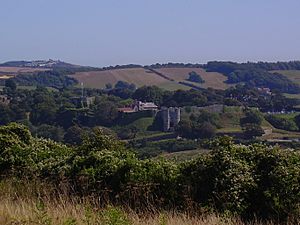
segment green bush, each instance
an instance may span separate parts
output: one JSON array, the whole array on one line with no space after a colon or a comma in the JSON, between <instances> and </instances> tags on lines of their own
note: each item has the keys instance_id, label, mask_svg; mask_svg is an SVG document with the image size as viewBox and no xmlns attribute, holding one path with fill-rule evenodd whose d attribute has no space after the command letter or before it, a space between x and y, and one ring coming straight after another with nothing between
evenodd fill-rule
<instances>
[{"instance_id":1,"label":"green bush","mask_svg":"<svg viewBox=\"0 0 300 225\"><path fill-rule=\"evenodd\" d=\"M231 139L224 137L213 141L210 145L213 149L210 153L201 155L199 158L178 164L165 160L152 159L144 160L139 160L134 153L127 149L123 143L108 135L104 134L100 128L94 130L83 142L80 147L68 147L48 140L33 138L25 127L17 124L0 127L0 176L36 178L45 179L53 184L57 184L68 181L73 194L100 198L101 202L119 203L134 207L140 210L151 205L156 208L175 209L185 209L189 206L205 207L223 213L229 212L249 218L255 216L261 219L273 219L282 222L289 218L300 219L300 153L259 144L253 144L248 146L233 144ZM109 220L114 220L119 212L113 211Z\"/></svg>"},{"instance_id":2,"label":"green bush","mask_svg":"<svg viewBox=\"0 0 300 225\"><path fill-rule=\"evenodd\" d=\"M297 125L294 120L290 119L277 117L273 115L269 115L265 116L265 118L270 124L276 128L285 130L290 131L297 131L298 129Z\"/></svg>"}]
</instances>

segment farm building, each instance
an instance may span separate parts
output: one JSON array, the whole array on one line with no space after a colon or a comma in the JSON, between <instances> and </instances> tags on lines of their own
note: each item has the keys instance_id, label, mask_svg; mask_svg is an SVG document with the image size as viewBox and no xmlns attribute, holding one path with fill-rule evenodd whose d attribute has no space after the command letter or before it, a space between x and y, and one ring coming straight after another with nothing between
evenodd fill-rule
<instances>
[{"instance_id":1,"label":"farm building","mask_svg":"<svg viewBox=\"0 0 300 225\"><path fill-rule=\"evenodd\" d=\"M149 102L135 101L135 103L129 106L123 107L118 109L119 112L130 113L141 111L156 111L158 110L158 106L153 103L154 102Z\"/></svg>"}]
</instances>

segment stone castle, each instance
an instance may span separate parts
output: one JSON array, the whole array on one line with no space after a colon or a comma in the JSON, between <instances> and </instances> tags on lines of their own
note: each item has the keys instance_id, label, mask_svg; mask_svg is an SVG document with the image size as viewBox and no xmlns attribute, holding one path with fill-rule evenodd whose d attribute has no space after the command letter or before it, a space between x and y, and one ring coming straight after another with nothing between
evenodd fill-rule
<instances>
[{"instance_id":1,"label":"stone castle","mask_svg":"<svg viewBox=\"0 0 300 225\"><path fill-rule=\"evenodd\" d=\"M168 107L163 107L161 110L162 114L163 124L163 129L165 132L170 131L174 131L176 126L180 122L181 114L180 108L174 107L166 108Z\"/></svg>"}]
</instances>

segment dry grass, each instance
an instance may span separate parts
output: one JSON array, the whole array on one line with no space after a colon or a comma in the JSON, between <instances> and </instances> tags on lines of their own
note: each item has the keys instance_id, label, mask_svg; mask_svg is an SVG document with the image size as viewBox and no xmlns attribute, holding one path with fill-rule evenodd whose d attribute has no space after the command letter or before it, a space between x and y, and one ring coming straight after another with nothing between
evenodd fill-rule
<instances>
[{"instance_id":1,"label":"dry grass","mask_svg":"<svg viewBox=\"0 0 300 225\"><path fill-rule=\"evenodd\" d=\"M8 79L14 77L19 74L25 73L29 73L41 71L46 71L50 69L44 68L37 68L19 67L0 67L0 81L1 79L3 80Z\"/></svg>"},{"instance_id":2,"label":"dry grass","mask_svg":"<svg viewBox=\"0 0 300 225\"><path fill-rule=\"evenodd\" d=\"M74 75L69 75L72 77L85 84L86 87L95 88L104 88L107 83L115 84L119 81L125 81L129 83L133 83L139 87L145 85L155 85L159 86L160 84L164 84L167 80L161 77L156 74L142 68L135 68L131 69L118 69L103 71L80 72L79 72Z\"/></svg>"},{"instance_id":3,"label":"dry grass","mask_svg":"<svg viewBox=\"0 0 300 225\"><path fill-rule=\"evenodd\" d=\"M86 225L90 224L133 225L209 225L240 225L245 224L239 219L222 217L212 214L205 216L192 217L187 214L182 214L174 212L148 213L142 214L138 214L130 210L125 210L115 207L109 207L101 209L93 208L88 205L81 203L61 201L47 202L44 204L40 202L18 200L7 200L0 200L0 224L24 224L28 225L35 224L47 224L60 225L69 224ZM260 223L252 223L256 225Z\"/></svg>"},{"instance_id":4,"label":"dry grass","mask_svg":"<svg viewBox=\"0 0 300 225\"><path fill-rule=\"evenodd\" d=\"M157 71L172 79L176 81L184 81L188 78L188 74L193 71L194 71L200 75L205 81L206 82L198 86L200 86L204 88L206 88L210 87L216 89L223 89L223 90L229 87L229 85L223 82L227 80L227 77L219 73L215 72L207 72L203 69L199 68L163 68L161 69L157 69Z\"/></svg>"},{"instance_id":5,"label":"dry grass","mask_svg":"<svg viewBox=\"0 0 300 225\"><path fill-rule=\"evenodd\" d=\"M0 77L0 79L8 79L14 77L14 75L5 75L1 74Z\"/></svg>"},{"instance_id":6,"label":"dry grass","mask_svg":"<svg viewBox=\"0 0 300 225\"><path fill-rule=\"evenodd\" d=\"M191 214L189 212L181 213L174 211L156 211L152 209L142 213L138 213L128 208L112 207L113 206L99 207L101 204L101 199L95 198L82 198L72 197L62 193L54 195L56 191L52 186L34 181L30 182L28 181L22 182L9 180L0 182L0 225L31 225L35 224L46 225L127 225L241 225L245 224L239 218L224 216L220 216L212 213L206 214L202 214L195 216L196 211ZM262 224L258 222L246 223L251 225L259 225ZM267 225L272 225L275 223L267 223Z\"/></svg>"},{"instance_id":7,"label":"dry grass","mask_svg":"<svg viewBox=\"0 0 300 225\"><path fill-rule=\"evenodd\" d=\"M50 69L45 68L37 68L21 67L0 67L0 72L5 73L25 73L29 72L46 71Z\"/></svg>"},{"instance_id":8,"label":"dry grass","mask_svg":"<svg viewBox=\"0 0 300 225\"><path fill-rule=\"evenodd\" d=\"M205 83L198 86L206 88L211 87L217 89L225 89L229 87L224 81L228 78L221 74L220 73L208 72L200 68L169 68L157 69L158 73L159 72L176 81L171 81L164 78L160 76L155 73L150 71L143 68L131 68L129 69L118 69L103 71L79 72L75 74L70 76L85 84L86 87L93 88L104 88L106 83L116 84L119 80L134 84L139 87L146 85L146 86L155 85L164 89L169 90L177 90L179 89L186 90L191 88L184 85L178 84L179 81L185 81L188 76L189 72L195 71L200 74L205 81Z\"/></svg>"}]
</instances>

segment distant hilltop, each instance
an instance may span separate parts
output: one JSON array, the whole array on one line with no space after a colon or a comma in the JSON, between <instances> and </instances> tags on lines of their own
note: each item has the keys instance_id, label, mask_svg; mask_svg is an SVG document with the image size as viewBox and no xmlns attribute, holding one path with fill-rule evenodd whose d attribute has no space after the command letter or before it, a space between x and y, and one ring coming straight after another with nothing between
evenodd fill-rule
<instances>
[{"instance_id":1,"label":"distant hilltop","mask_svg":"<svg viewBox=\"0 0 300 225\"><path fill-rule=\"evenodd\" d=\"M93 67L76 65L57 60L50 60L20 61L12 61L0 64L0 82L18 76L18 84L29 86L36 84L36 80L41 80L41 76L49 76L54 74L71 78L79 83L84 83L85 87L89 88L104 89L108 86L114 86L120 81L135 85L136 87L149 86L157 86L163 89L171 91L178 90L186 90L190 89L201 90L211 88L218 90L225 90L231 88L236 85L245 85L258 88L262 90L278 91L282 93L295 94L300 94L300 61L278 62L252 62L240 63L224 61L212 61L205 64L179 63L173 63L146 65L138 65L134 64L120 65L98 68ZM37 79L29 84L27 80L33 81L24 75L33 74Z\"/></svg>"},{"instance_id":2,"label":"distant hilltop","mask_svg":"<svg viewBox=\"0 0 300 225\"><path fill-rule=\"evenodd\" d=\"M0 66L5 67L21 67L38 68L63 68L67 67L69 68L76 67L80 67L80 66L64 62L59 60L54 60L50 59L48 60L44 60L26 61L11 61L0 64Z\"/></svg>"}]
</instances>

